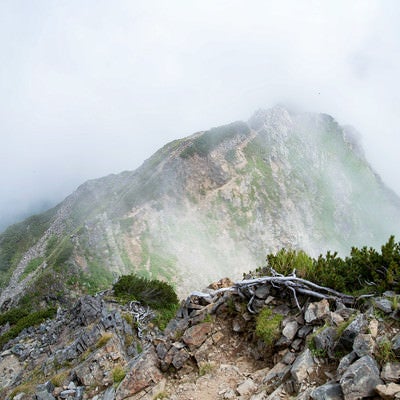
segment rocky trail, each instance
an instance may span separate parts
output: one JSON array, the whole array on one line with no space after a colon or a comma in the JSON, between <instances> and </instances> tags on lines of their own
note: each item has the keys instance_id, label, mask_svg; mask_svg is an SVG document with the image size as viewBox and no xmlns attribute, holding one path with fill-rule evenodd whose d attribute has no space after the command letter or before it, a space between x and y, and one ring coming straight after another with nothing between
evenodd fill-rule
<instances>
[{"instance_id":1,"label":"rocky trail","mask_svg":"<svg viewBox=\"0 0 400 400\"><path fill-rule=\"evenodd\" d=\"M175 317L162 332L153 325L151 310L136 303L122 305L113 300L112 291L81 298L72 309L59 309L56 318L46 321L39 326L26 329L16 338L7 343L0 354L0 398L8 400L144 400L167 399L174 400L219 399L265 400L292 399L305 400L378 398L391 399L400 398L400 335L398 295L392 292L365 299L355 307L349 303L350 299L325 291L322 299L300 290L295 295L285 279L283 287L271 279L260 279L234 284L225 278L203 292L195 292L183 302Z\"/></svg>"}]
</instances>

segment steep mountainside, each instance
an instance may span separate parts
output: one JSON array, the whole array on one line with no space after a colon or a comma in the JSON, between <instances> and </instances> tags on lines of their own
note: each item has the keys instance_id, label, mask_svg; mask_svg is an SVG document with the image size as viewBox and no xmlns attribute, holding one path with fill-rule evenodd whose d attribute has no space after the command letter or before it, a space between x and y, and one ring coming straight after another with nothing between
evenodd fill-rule
<instances>
[{"instance_id":1,"label":"steep mountainside","mask_svg":"<svg viewBox=\"0 0 400 400\"><path fill-rule=\"evenodd\" d=\"M3 289L0 295L0 307L6 308L22 296L31 301L40 301L40 297L61 298L66 286L76 291L97 290L121 273L135 272L145 276L173 281L181 295L225 275L236 277L244 270L262 264L266 253L282 247L302 248L313 256L329 248L348 254L351 245L380 245L391 235L400 233L400 200L381 181L368 164L351 128L339 126L332 117L322 114L295 114L281 107L256 112L248 122L236 122L169 143L156 153L137 170L86 182L54 209L13 226L0 235L0 271Z\"/></svg>"}]
</instances>

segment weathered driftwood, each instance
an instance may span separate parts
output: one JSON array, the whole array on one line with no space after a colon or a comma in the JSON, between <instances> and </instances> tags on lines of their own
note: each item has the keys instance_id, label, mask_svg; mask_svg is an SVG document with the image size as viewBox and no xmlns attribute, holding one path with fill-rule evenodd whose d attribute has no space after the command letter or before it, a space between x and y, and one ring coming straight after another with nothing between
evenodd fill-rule
<instances>
[{"instance_id":1,"label":"weathered driftwood","mask_svg":"<svg viewBox=\"0 0 400 400\"><path fill-rule=\"evenodd\" d=\"M233 286L216 290L211 293L193 292L190 297L194 296L203 298L210 302L210 298L215 298L220 294L226 292L232 292L249 301L247 307L249 312L255 313L252 306L255 299L255 290L261 286L266 285L281 290L286 291L292 296L297 307L302 310L298 300L298 295L304 295L320 299L326 299L340 302L346 305L353 305L357 298L337 291L327 287L322 286L301 278L297 277L295 271L287 277L271 269L271 276L267 276L239 281L235 282Z\"/></svg>"},{"instance_id":2,"label":"weathered driftwood","mask_svg":"<svg viewBox=\"0 0 400 400\"><path fill-rule=\"evenodd\" d=\"M146 307L142 305L137 301L131 301L128 306L129 310L131 313L137 326L138 335L139 339L143 339L143 332L148 322L155 317L154 313L147 305Z\"/></svg>"}]
</instances>

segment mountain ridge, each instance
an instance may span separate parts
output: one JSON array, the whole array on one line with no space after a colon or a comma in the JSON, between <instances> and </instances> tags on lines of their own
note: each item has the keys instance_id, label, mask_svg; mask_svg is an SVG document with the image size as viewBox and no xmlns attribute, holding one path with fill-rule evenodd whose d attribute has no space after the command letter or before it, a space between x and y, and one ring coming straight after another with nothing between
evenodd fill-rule
<instances>
[{"instance_id":1,"label":"mountain ridge","mask_svg":"<svg viewBox=\"0 0 400 400\"><path fill-rule=\"evenodd\" d=\"M68 290L93 291L109 284L118 275L130 272L174 282L181 297L191 289L225 275L236 277L245 269L250 269L262 262L265 254L283 247L301 248L312 255L332 249L342 252L349 251L348 245L377 245L399 231L396 221L400 215L400 199L386 187L366 160L354 131L342 127L328 114L295 113L278 106L268 110L259 110L246 122L239 121L205 131L168 143L134 171L126 171L86 182L56 207L32 220L10 228L0 236L0 270L3 290L0 295L0 307L15 302L35 280L47 275L47 279L67 281ZM7 253L4 249L14 244L16 249ZM20 239L13 241L12 233L16 230Z\"/></svg>"}]
</instances>

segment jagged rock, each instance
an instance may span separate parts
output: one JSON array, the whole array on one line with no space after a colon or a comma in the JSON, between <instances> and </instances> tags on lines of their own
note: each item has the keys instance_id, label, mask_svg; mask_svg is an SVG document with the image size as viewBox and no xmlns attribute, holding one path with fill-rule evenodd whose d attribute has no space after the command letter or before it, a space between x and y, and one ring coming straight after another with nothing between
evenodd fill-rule
<instances>
[{"instance_id":1,"label":"jagged rock","mask_svg":"<svg viewBox=\"0 0 400 400\"><path fill-rule=\"evenodd\" d=\"M309 400L311 398L311 394L313 390L312 388L305 388L302 392L301 391L295 399L296 400Z\"/></svg>"},{"instance_id":2,"label":"jagged rock","mask_svg":"<svg viewBox=\"0 0 400 400\"><path fill-rule=\"evenodd\" d=\"M344 320L343 316L336 312L331 312L330 315L330 319L333 325L338 326L344 322Z\"/></svg>"},{"instance_id":3,"label":"jagged rock","mask_svg":"<svg viewBox=\"0 0 400 400\"><path fill-rule=\"evenodd\" d=\"M178 370L182 368L185 363L190 357L189 353L184 349L180 349L174 356L172 360L172 365Z\"/></svg>"},{"instance_id":4,"label":"jagged rock","mask_svg":"<svg viewBox=\"0 0 400 400\"><path fill-rule=\"evenodd\" d=\"M212 329L212 323L201 323L203 324L196 325L191 327L186 330L182 338L185 344L192 350L198 347L206 340Z\"/></svg>"},{"instance_id":5,"label":"jagged rock","mask_svg":"<svg viewBox=\"0 0 400 400\"><path fill-rule=\"evenodd\" d=\"M247 396L252 394L255 393L258 388L257 384L251 379L249 378L238 385L237 389L236 389L240 396Z\"/></svg>"},{"instance_id":6,"label":"jagged rock","mask_svg":"<svg viewBox=\"0 0 400 400\"><path fill-rule=\"evenodd\" d=\"M359 333L364 333L368 326L368 322L366 316L363 314L359 314L344 330L339 340L337 348L343 348L346 350L352 350L354 340Z\"/></svg>"},{"instance_id":7,"label":"jagged rock","mask_svg":"<svg viewBox=\"0 0 400 400\"><path fill-rule=\"evenodd\" d=\"M290 347L292 347L290 348L297 352L298 351L301 349L303 342L303 340L299 338L296 339L292 342Z\"/></svg>"},{"instance_id":8,"label":"jagged rock","mask_svg":"<svg viewBox=\"0 0 400 400\"><path fill-rule=\"evenodd\" d=\"M346 355L341 359L337 368L337 372L339 376L341 376L357 358L357 354L353 351Z\"/></svg>"},{"instance_id":9,"label":"jagged rock","mask_svg":"<svg viewBox=\"0 0 400 400\"><path fill-rule=\"evenodd\" d=\"M290 312L291 311L289 306L286 304L284 303L279 305L275 307L274 307L273 311L275 314L279 314L285 316L287 316Z\"/></svg>"},{"instance_id":10,"label":"jagged rock","mask_svg":"<svg viewBox=\"0 0 400 400\"><path fill-rule=\"evenodd\" d=\"M54 396L46 390L42 391L40 391L35 393L35 395L34 399L37 400L56 400ZM14 398L15 400L15 397Z\"/></svg>"},{"instance_id":11,"label":"jagged rock","mask_svg":"<svg viewBox=\"0 0 400 400\"><path fill-rule=\"evenodd\" d=\"M284 389L283 385L281 385L272 392L266 399L267 400L283 400L281 399L287 397L286 393Z\"/></svg>"},{"instance_id":12,"label":"jagged rock","mask_svg":"<svg viewBox=\"0 0 400 400\"><path fill-rule=\"evenodd\" d=\"M291 367L291 365L288 365L281 362L275 364L273 368L269 371L262 381L263 384L269 386L269 385L273 385L275 386L286 380L290 375Z\"/></svg>"},{"instance_id":13,"label":"jagged rock","mask_svg":"<svg viewBox=\"0 0 400 400\"><path fill-rule=\"evenodd\" d=\"M308 325L304 325L298 330L297 335L300 338L304 338L312 331L312 327Z\"/></svg>"},{"instance_id":14,"label":"jagged rock","mask_svg":"<svg viewBox=\"0 0 400 400\"><path fill-rule=\"evenodd\" d=\"M390 314L392 311L392 302L387 298L374 298L374 304L376 307L377 308L386 314Z\"/></svg>"},{"instance_id":15,"label":"jagged rock","mask_svg":"<svg viewBox=\"0 0 400 400\"><path fill-rule=\"evenodd\" d=\"M340 384L336 383L327 383L314 389L311 394L311 398L315 400L342 400L343 398L343 394L342 389Z\"/></svg>"},{"instance_id":16,"label":"jagged rock","mask_svg":"<svg viewBox=\"0 0 400 400\"><path fill-rule=\"evenodd\" d=\"M400 355L400 333L399 333L393 337L391 341L392 343L392 349L395 354L399 357Z\"/></svg>"},{"instance_id":17,"label":"jagged rock","mask_svg":"<svg viewBox=\"0 0 400 400\"><path fill-rule=\"evenodd\" d=\"M115 398L115 388L113 387L109 387L103 394L102 400L114 400Z\"/></svg>"},{"instance_id":18,"label":"jagged rock","mask_svg":"<svg viewBox=\"0 0 400 400\"><path fill-rule=\"evenodd\" d=\"M76 390L71 389L67 389L67 390L62 391L59 396L62 400L63 399L75 398Z\"/></svg>"},{"instance_id":19,"label":"jagged rock","mask_svg":"<svg viewBox=\"0 0 400 400\"><path fill-rule=\"evenodd\" d=\"M293 378L296 383L300 384L308 378L315 370L316 364L311 352L308 348L302 352L297 358L295 362L294 362L290 371Z\"/></svg>"},{"instance_id":20,"label":"jagged rock","mask_svg":"<svg viewBox=\"0 0 400 400\"><path fill-rule=\"evenodd\" d=\"M371 334L358 334L354 340L353 347L354 352L356 353L358 357L362 357L366 355L372 355L374 351L376 344Z\"/></svg>"},{"instance_id":21,"label":"jagged rock","mask_svg":"<svg viewBox=\"0 0 400 400\"><path fill-rule=\"evenodd\" d=\"M131 397L142 390L153 386L162 380L163 376L161 372L158 368L158 359L155 352L151 347L142 353L138 358L134 359L130 366L131 368L121 383L118 387L115 397L115 400L122 400Z\"/></svg>"},{"instance_id":22,"label":"jagged rock","mask_svg":"<svg viewBox=\"0 0 400 400\"><path fill-rule=\"evenodd\" d=\"M106 387L113 383L112 371L116 365L124 367L126 362L120 342L116 338L112 337L104 347L99 349L92 354L83 362L73 370L77 380L86 386L95 387L93 386Z\"/></svg>"},{"instance_id":23,"label":"jagged rock","mask_svg":"<svg viewBox=\"0 0 400 400\"><path fill-rule=\"evenodd\" d=\"M96 320L101 314L102 308L102 301L100 297L95 297L87 295L81 298L78 302L73 311L75 315L76 320L78 324L86 326L90 324Z\"/></svg>"},{"instance_id":24,"label":"jagged rock","mask_svg":"<svg viewBox=\"0 0 400 400\"><path fill-rule=\"evenodd\" d=\"M324 352L331 357L332 357L332 353L337 333L335 329L331 327L327 327L321 331L316 333L313 338L316 350L318 350L322 352Z\"/></svg>"},{"instance_id":25,"label":"jagged rock","mask_svg":"<svg viewBox=\"0 0 400 400\"><path fill-rule=\"evenodd\" d=\"M167 354L169 349L170 349L170 347L169 345L168 347L166 343L158 343L156 347L157 356L158 356L160 360L163 360Z\"/></svg>"},{"instance_id":26,"label":"jagged rock","mask_svg":"<svg viewBox=\"0 0 400 400\"><path fill-rule=\"evenodd\" d=\"M330 311L329 308L329 304L328 300L324 299L322 301L310 303L305 313L304 318L307 324L314 324L319 322L323 319L328 316Z\"/></svg>"},{"instance_id":27,"label":"jagged rock","mask_svg":"<svg viewBox=\"0 0 400 400\"><path fill-rule=\"evenodd\" d=\"M395 398L396 397L397 398L396 394L400 393L400 385L393 382L390 383L386 385L377 385L376 387L376 391L379 396L385 400L390 400Z\"/></svg>"},{"instance_id":28,"label":"jagged rock","mask_svg":"<svg viewBox=\"0 0 400 400\"><path fill-rule=\"evenodd\" d=\"M296 357L295 353L288 351L287 351L285 355L282 358L281 362L287 365L291 365L296 359Z\"/></svg>"},{"instance_id":29,"label":"jagged rock","mask_svg":"<svg viewBox=\"0 0 400 400\"><path fill-rule=\"evenodd\" d=\"M400 382L400 362L387 362L383 367L381 373L381 378L386 382Z\"/></svg>"},{"instance_id":30,"label":"jagged rock","mask_svg":"<svg viewBox=\"0 0 400 400\"><path fill-rule=\"evenodd\" d=\"M53 392L53 391L55 388L51 381L47 381L47 382L43 384L37 385L36 390L38 392L43 391L47 391L49 393Z\"/></svg>"},{"instance_id":31,"label":"jagged rock","mask_svg":"<svg viewBox=\"0 0 400 400\"><path fill-rule=\"evenodd\" d=\"M164 335L167 336L175 336L178 332L182 334L188 327L189 325L189 320L188 318L176 319L177 318L170 320L166 327L164 331Z\"/></svg>"},{"instance_id":32,"label":"jagged rock","mask_svg":"<svg viewBox=\"0 0 400 400\"><path fill-rule=\"evenodd\" d=\"M282 331L283 336L285 336L289 341L293 340L296 335L298 328L298 323L295 321L288 321L284 327L284 328Z\"/></svg>"},{"instance_id":33,"label":"jagged rock","mask_svg":"<svg viewBox=\"0 0 400 400\"><path fill-rule=\"evenodd\" d=\"M345 400L354 400L375 395L376 386L383 383L379 375L379 368L375 359L368 355L366 355L354 362L344 373L340 380L340 385L341 385Z\"/></svg>"}]
</instances>

